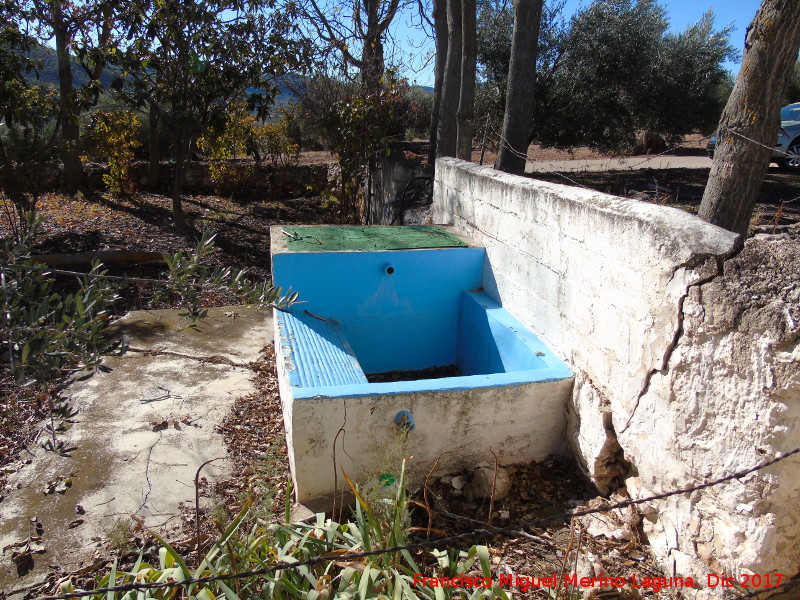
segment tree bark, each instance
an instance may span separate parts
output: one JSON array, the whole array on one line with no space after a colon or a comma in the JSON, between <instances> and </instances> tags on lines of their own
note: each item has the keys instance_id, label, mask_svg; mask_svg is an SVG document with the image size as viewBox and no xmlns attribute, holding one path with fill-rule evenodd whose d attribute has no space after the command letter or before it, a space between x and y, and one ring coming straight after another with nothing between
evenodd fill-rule
<instances>
[{"instance_id":1,"label":"tree bark","mask_svg":"<svg viewBox=\"0 0 800 600\"><path fill-rule=\"evenodd\" d=\"M456 156L457 146L457 127L456 116L458 108L461 84L462 26L461 11L462 0L447 0L447 19L448 47L442 89L437 138L437 156Z\"/></svg>"},{"instance_id":2,"label":"tree bark","mask_svg":"<svg viewBox=\"0 0 800 600\"><path fill-rule=\"evenodd\" d=\"M59 82L60 106L60 115L62 131L62 158L64 173L64 184L69 189L74 189L80 184L83 176L83 170L80 158L80 134L79 117L74 92L71 58L69 52L70 35L65 20L60 0L52 2L52 25L55 36Z\"/></svg>"},{"instance_id":3,"label":"tree bark","mask_svg":"<svg viewBox=\"0 0 800 600\"><path fill-rule=\"evenodd\" d=\"M447 29L447 0L433 0L433 16L436 54L435 61L435 75L433 101L430 130L430 138L428 156L428 161L431 168L435 168L435 160L437 156L437 141L443 83L446 64L448 44Z\"/></svg>"},{"instance_id":4,"label":"tree bark","mask_svg":"<svg viewBox=\"0 0 800 600\"><path fill-rule=\"evenodd\" d=\"M457 157L467 161L471 160L474 129L474 111L476 68L476 0L462 0L462 48L460 82L460 93L457 117Z\"/></svg>"},{"instance_id":5,"label":"tree bark","mask_svg":"<svg viewBox=\"0 0 800 600\"><path fill-rule=\"evenodd\" d=\"M769 166L771 151L780 122L779 109L789 83L800 45L800 13L794 0L764 0L746 34L743 61L734 87L720 121L714 159L699 211L699 217L728 230L746 235L757 195Z\"/></svg>"},{"instance_id":6,"label":"tree bark","mask_svg":"<svg viewBox=\"0 0 800 600\"><path fill-rule=\"evenodd\" d=\"M148 187L154 191L158 189L160 182L160 163L161 157L159 131L159 123L160 111L158 106L155 102L151 102L149 109L149 153L148 176Z\"/></svg>"},{"instance_id":7,"label":"tree bark","mask_svg":"<svg viewBox=\"0 0 800 600\"><path fill-rule=\"evenodd\" d=\"M520 174L524 173L527 151L531 136L535 99L536 64L538 51L538 42L543 0L514 0L514 28L506 96L506 103L500 148L495 168L510 173Z\"/></svg>"},{"instance_id":8,"label":"tree bark","mask_svg":"<svg viewBox=\"0 0 800 600\"><path fill-rule=\"evenodd\" d=\"M363 89L368 94L376 92L380 87L380 81L384 74L385 65L384 60L383 37L384 32L381 28L379 17L380 0L364 0L363 5L366 16L366 29L361 60L361 72Z\"/></svg>"},{"instance_id":9,"label":"tree bark","mask_svg":"<svg viewBox=\"0 0 800 600\"><path fill-rule=\"evenodd\" d=\"M178 134L175 153L175 171L171 196L173 208L173 215L175 227L180 230L188 230L187 224L182 206L182 191L184 184L189 160L191 160L191 156L192 140Z\"/></svg>"}]
</instances>

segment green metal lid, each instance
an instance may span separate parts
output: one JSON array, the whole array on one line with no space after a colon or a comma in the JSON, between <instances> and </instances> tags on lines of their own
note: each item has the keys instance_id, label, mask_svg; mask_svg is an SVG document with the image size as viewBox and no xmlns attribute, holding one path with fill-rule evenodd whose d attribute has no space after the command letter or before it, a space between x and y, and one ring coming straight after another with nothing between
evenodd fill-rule
<instances>
[{"instance_id":1,"label":"green metal lid","mask_svg":"<svg viewBox=\"0 0 800 600\"><path fill-rule=\"evenodd\" d=\"M287 239L287 249L292 252L349 251L369 251L467 247L466 243L437 226L284 226L283 231Z\"/></svg>"}]
</instances>

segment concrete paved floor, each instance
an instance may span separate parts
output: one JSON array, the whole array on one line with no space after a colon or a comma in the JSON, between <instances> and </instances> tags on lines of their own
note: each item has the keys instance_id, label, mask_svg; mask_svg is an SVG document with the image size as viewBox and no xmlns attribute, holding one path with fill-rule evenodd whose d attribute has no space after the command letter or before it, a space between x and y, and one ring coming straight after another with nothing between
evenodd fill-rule
<instances>
[{"instance_id":1,"label":"concrete paved floor","mask_svg":"<svg viewBox=\"0 0 800 600\"><path fill-rule=\"evenodd\" d=\"M194 477L199 466L207 460L227 456L223 438L214 430L236 398L253 392L252 371L245 365L259 358L261 349L272 342L273 328L271 312L250 307L211 308L208 318L195 329L174 310L140 311L129 314L116 325L133 349L162 352L156 355L137 351L103 361L113 372L98 374L68 389L74 407L78 409L77 422L60 438L77 448L69 458L62 457L32 446L31 463L15 465L19 470L11 476L0 507L0 548L7 548L0 556L0 590L9 591L41 581L52 564L71 572L93 562L95 550L114 528L130 523L132 514L144 520L146 526L166 530L179 526L180 505L195 506ZM34 571L19 578L9 546L37 536L37 523L41 523L41 540L36 542L45 552L33 555ZM226 474L226 460L218 460L205 467L201 474L211 480ZM43 493L46 487L61 483L62 492Z\"/></svg>"}]
</instances>

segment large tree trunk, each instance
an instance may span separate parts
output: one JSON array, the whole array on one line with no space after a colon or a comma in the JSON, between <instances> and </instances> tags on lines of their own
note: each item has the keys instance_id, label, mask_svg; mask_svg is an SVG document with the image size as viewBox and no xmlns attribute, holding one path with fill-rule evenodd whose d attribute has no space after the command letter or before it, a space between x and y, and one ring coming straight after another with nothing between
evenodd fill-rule
<instances>
[{"instance_id":1,"label":"large tree trunk","mask_svg":"<svg viewBox=\"0 0 800 600\"><path fill-rule=\"evenodd\" d=\"M443 84L446 65L448 43L447 32L447 0L433 0L433 17L436 55L435 60L435 75L433 101L431 116L430 137L428 156L429 165L434 168L437 155L437 141Z\"/></svg>"},{"instance_id":2,"label":"large tree trunk","mask_svg":"<svg viewBox=\"0 0 800 600\"><path fill-rule=\"evenodd\" d=\"M60 104L60 116L62 131L62 158L64 173L64 182L67 188L73 189L81 183L83 172L80 156L80 131L78 109L75 101L71 60L69 53L69 35L60 0L52 2L52 24L55 36L59 82Z\"/></svg>"},{"instance_id":3,"label":"large tree trunk","mask_svg":"<svg viewBox=\"0 0 800 600\"><path fill-rule=\"evenodd\" d=\"M746 34L744 58L736 82L720 121L714 159L699 211L700 217L723 228L746 235L757 195L769 165L771 151L780 122L779 109L787 88L800 46L800 13L795 0L764 0Z\"/></svg>"},{"instance_id":4,"label":"large tree trunk","mask_svg":"<svg viewBox=\"0 0 800 600\"><path fill-rule=\"evenodd\" d=\"M462 21L462 0L447 0L447 18L448 46L442 90L437 139L437 156L456 156L457 146L457 126L456 117L458 109L461 85Z\"/></svg>"},{"instance_id":5,"label":"large tree trunk","mask_svg":"<svg viewBox=\"0 0 800 600\"><path fill-rule=\"evenodd\" d=\"M173 208L173 217L176 228L180 230L188 230L187 224L182 206L182 192L188 167L188 163L191 159L192 139L187 139L181 135L176 135L175 162L175 170L171 196Z\"/></svg>"},{"instance_id":6,"label":"large tree trunk","mask_svg":"<svg viewBox=\"0 0 800 600\"><path fill-rule=\"evenodd\" d=\"M527 151L531 134L535 102L534 98L539 31L543 0L514 0L514 28L508 79L505 110L500 148L495 168L510 173L523 174L525 169Z\"/></svg>"},{"instance_id":7,"label":"large tree trunk","mask_svg":"<svg viewBox=\"0 0 800 600\"><path fill-rule=\"evenodd\" d=\"M462 48L460 82L460 93L457 117L457 157L464 160L471 160L474 129L474 110L476 67L476 0L462 0Z\"/></svg>"},{"instance_id":8,"label":"large tree trunk","mask_svg":"<svg viewBox=\"0 0 800 600\"><path fill-rule=\"evenodd\" d=\"M383 32L379 18L380 0L365 0L363 5L366 16L366 26L361 63L362 84L364 91L368 94L374 93L379 89L381 80L384 74L385 67L384 63Z\"/></svg>"},{"instance_id":9,"label":"large tree trunk","mask_svg":"<svg viewBox=\"0 0 800 600\"><path fill-rule=\"evenodd\" d=\"M161 157L159 131L159 124L160 112L158 106L155 102L151 102L149 109L149 154L148 177L148 187L155 192L158 188L160 183L160 163Z\"/></svg>"}]
</instances>

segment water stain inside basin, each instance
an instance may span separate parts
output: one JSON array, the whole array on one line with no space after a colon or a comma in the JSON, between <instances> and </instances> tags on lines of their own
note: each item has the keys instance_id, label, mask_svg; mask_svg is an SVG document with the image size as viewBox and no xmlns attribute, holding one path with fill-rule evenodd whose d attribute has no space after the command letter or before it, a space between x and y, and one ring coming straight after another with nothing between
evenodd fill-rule
<instances>
[{"instance_id":1,"label":"water stain inside basin","mask_svg":"<svg viewBox=\"0 0 800 600\"><path fill-rule=\"evenodd\" d=\"M437 379L453 377L459 377L464 374L456 364L439 366L418 370L396 370L387 372L367 374L365 375L369 383L377 383L420 380L425 379Z\"/></svg>"}]
</instances>

